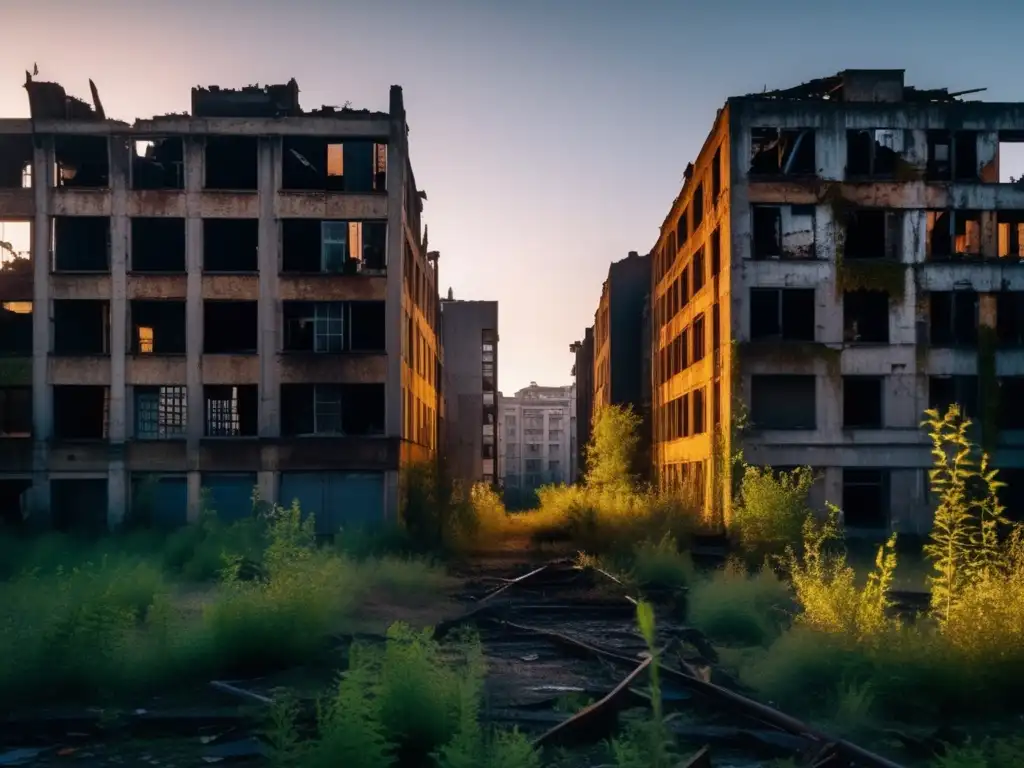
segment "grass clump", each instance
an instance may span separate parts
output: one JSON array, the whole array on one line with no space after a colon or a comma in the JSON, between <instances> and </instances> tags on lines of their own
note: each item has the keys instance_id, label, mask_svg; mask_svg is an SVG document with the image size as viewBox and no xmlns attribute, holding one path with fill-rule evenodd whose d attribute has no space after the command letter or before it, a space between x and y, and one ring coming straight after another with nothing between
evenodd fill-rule
<instances>
[{"instance_id":1,"label":"grass clump","mask_svg":"<svg viewBox=\"0 0 1024 768\"><path fill-rule=\"evenodd\" d=\"M697 580L691 588L688 601L688 617L691 624L713 640L724 643L763 646L780 635L787 618L786 610L792 603L792 596L788 587L772 570L766 567L752 575L740 561L730 560L723 569L716 570L709 577Z\"/></svg>"},{"instance_id":2,"label":"grass clump","mask_svg":"<svg viewBox=\"0 0 1024 768\"><path fill-rule=\"evenodd\" d=\"M678 544L671 533L666 532L658 543L647 541L635 546L634 553L632 575L634 581L642 587L676 589L684 587L693 582L695 570L689 553L680 551Z\"/></svg>"}]
</instances>

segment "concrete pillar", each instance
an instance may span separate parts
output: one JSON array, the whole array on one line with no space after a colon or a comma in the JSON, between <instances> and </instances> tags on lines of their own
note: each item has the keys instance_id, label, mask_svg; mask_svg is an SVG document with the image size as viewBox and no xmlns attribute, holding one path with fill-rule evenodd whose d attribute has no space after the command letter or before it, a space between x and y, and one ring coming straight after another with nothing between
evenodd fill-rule
<instances>
[{"instance_id":1,"label":"concrete pillar","mask_svg":"<svg viewBox=\"0 0 1024 768\"><path fill-rule=\"evenodd\" d=\"M276 194L281 185L281 162L282 142L281 138L260 138L258 150L258 193L259 197L258 266L259 271L258 316L258 352L260 364L259 397L259 435L261 439L278 437L280 433L280 356L279 329L281 325L281 311L279 299L280 230L276 205ZM276 503L278 480L273 446L267 445L263 450L258 481L261 498L270 503Z\"/></svg>"},{"instance_id":2,"label":"concrete pillar","mask_svg":"<svg viewBox=\"0 0 1024 768\"><path fill-rule=\"evenodd\" d=\"M185 142L186 219L185 224L186 259L186 343L187 365L186 377L187 393L186 458L187 474L187 516L190 523L198 520L202 505L199 464L200 442L204 432L204 406L202 378L203 318L202 282L203 246L203 225L201 217L201 198L204 158L203 140L188 138Z\"/></svg>"},{"instance_id":3,"label":"concrete pillar","mask_svg":"<svg viewBox=\"0 0 1024 768\"><path fill-rule=\"evenodd\" d=\"M262 501L271 504L278 503L278 495L277 472L272 470L258 471L257 486Z\"/></svg>"},{"instance_id":4,"label":"concrete pillar","mask_svg":"<svg viewBox=\"0 0 1024 768\"><path fill-rule=\"evenodd\" d=\"M112 137L110 142L111 214L111 254L110 348L111 382L109 397L108 438L111 446L108 474L108 504L107 515L108 527L115 528L123 522L129 508L129 480L124 459L124 445L130 434L126 379L126 357L128 345L128 317L127 276L130 247L130 221L128 217L128 202L132 145L125 137Z\"/></svg>"},{"instance_id":5,"label":"concrete pillar","mask_svg":"<svg viewBox=\"0 0 1024 768\"><path fill-rule=\"evenodd\" d=\"M51 339L50 267L51 263L51 221L49 213L49 187L53 172L53 142L51 137L40 137L34 149L32 173L35 209L32 234L32 253L34 273L33 296L33 352L32 373L33 447L33 482L30 504L30 522L39 527L47 527L50 522L50 490L48 470L48 448L52 433L52 390L48 378L48 361Z\"/></svg>"}]
</instances>

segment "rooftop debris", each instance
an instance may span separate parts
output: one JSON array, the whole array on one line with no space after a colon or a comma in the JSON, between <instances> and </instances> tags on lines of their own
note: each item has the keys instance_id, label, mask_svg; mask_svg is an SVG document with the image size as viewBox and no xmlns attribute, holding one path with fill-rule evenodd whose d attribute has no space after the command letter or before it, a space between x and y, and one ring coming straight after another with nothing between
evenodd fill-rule
<instances>
[{"instance_id":1,"label":"rooftop debris","mask_svg":"<svg viewBox=\"0 0 1024 768\"><path fill-rule=\"evenodd\" d=\"M843 101L843 91L847 73L841 72L832 76L816 78L796 86L783 89L765 90L760 93L747 94L743 98L770 100L806 100ZM987 88L978 88L950 93L947 88L933 89L921 89L911 86L904 86L902 101L922 103L955 103L962 96L987 90Z\"/></svg>"}]
</instances>

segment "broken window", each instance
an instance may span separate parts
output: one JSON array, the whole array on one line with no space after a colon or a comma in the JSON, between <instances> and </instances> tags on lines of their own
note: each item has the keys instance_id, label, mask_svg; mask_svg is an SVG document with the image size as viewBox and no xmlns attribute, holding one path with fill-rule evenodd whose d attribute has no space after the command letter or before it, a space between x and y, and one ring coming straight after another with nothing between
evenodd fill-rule
<instances>
[{"instance_id":1,"label":"broken window","mask_svg":"<svg viewBox=\"0 0 1024 768\"><path fill-rule=\"evenodd\" d=\"M704 314L695 316L692 327L693 363L696 363L704 358L706 347Z\"/></svg>"},{"instance_id":2,"label":"broken window","mask_svg":"<svg viewBox=\"0 0 1024 768\"><path fill-rule=\"evenodd\" d=\"M109 217L89 217L55 216L53 220L52 240L53 244L53 270L59 272L108 272L110 268L110 255L111 237Z\"/></svg>"},{"instance_id":3,"label":"broken window","mask_svg":"<svg viewBox=\"0 0 1024 768\"><path fill-rule=\"evenodd\" d=\"M284 351L310 351L320 353L351 352L375 352L384 351L386 326L385 301L323 302L298 302L288 301L283 303L284 323Z\"/></svg>"},{"instance_id":4,"label":"broken window","mask_svg":"<svg viewBox=\"0 0 1024 768\"><path fill-rule=\"evenodd\" d=\"M204 387L205 436L210 437L237 437L256 436L258 432L258 385L213 385Z\"/></svg>"},{"instance_id":5,"label":"broken window","mask_svg":"<svg viewBox=\"0 0 1024 768\"><path fill-rule=\"evenodd\" d=\"M165 272L178 273L186 271L185 218L154 217L152 218L131 218L131 271L136 272Z\"/></svg>"},{"instance_id":6,"label":"broken window","mask_svg":"<svg viewBox=\"0 0 1024 768\"><path fill-rule=\"evenodd\" d=\"M228 136L207 136L205 144L204 160L205 168L205 189L214 190L229 190L236 191L258 189L258 139L254 137Z\"/></svg>"},{"instance_id":7,"label":"broken window","mask_svg":"<svg viewBox=\"0 0 1024 768\"><path fill-rule=\"evenodd\" d=\"M363 384L287 384L281 386L281 433L288 436L309 435L363 435L382 434L384 430L385 394L383 383Z\"/></svg>"},{"instance_id":8,"label":"broken window","mask_svg":"<svg viewBox=\"0 0 1024 768\"><path fill-rule=\"evenodd\" d=\"M972 375L961 375L957 376L928 376L928 408L937 410L941 414L945 414L951 405L955 404L959 405L963 416L972 419L980 415L979 404L979 377Z\"/></svg>"},{"instance_id":9,"label":"broken window","mask_svg":"<svg viewBox=\"0 0 1024 768\"><path fill-rule=\"evenodd\" d=\"M753 128L751 132L751 158L750 175L816 175L815 134L814 129Z\"/></svg>"},{"instance_id":10,"label":"broken window","mask_svg":"<svg viewBox=\"0 0 1024 768\"><path fill-rule=\"evenodd\" d=\"M203 219L203 268L205 272L216 273L245 273L258 271L259 219Z\"/></svg>"},{"instance_id":11,"label":"broken window","mask_svg":"<svg viewBox=\"0 0 1024 768\"><path fill-rule=\"evenodd\" d=\"M1004 184L1019 184L1024 178L1024 131L1000 131L998 137L997 161L998 165L998 182Z\"/></svg>"},{"instance_id":12,"label":"broken window","mask_svg":"<svg viewBox=\"0 0 1024 768\"><path fill-rule=\"evenodd\" d=\"M762 429L816 429L816 377L811 375L781 374L751 375L751 419L756 427Z\"/></svg>"},{"instance_id":13,"label":"broken window","mask_svg":"<svg viewBox=\"0 0 1024 768\"><path fill-rule=\"evenodd\" d=\"M860 208L850 212L845 229L845 240L843 246L843 258L847 260L864 259L886 259L901 261L902 221L902 212Z\"/></svg>"},{"instance_id":14,"label":"broken window","mask_svg":"<svg viewBox=\"0 0 1024 768\"><path fill-rule=\"evenodd\" d=\"M705 285L706 272L704 250L702 246L694 254L692 260L692 267L693 293L695 294Z\"/></svg>"},{"instance_id":15,"label":"broken window","mask_svg":"<svg viewBox=\"0 0 1024 768\"><path fill-rule=\"evenodd\" d=\"M693 416L693 434L702 434L706 432L705 404L705 389L702 387L692 390Z\"/></svg>"},{"instance_id":16,"label":"broken window","mask_svg":"<svg viewBox=\"0 0 1024 768\"><path fill-rule=\"evenodd\" d=\"M185 189L184 170L184 141L179 137L172 138L157 138L149 140L138 140L133 142L131 179L133 189L142 190L157 190L161 189L180 190Z\"/></svg>"},{"instance_id":17,"label":"broken window","mask_svg":"<svg viewBox=\"0 0 1024 768\"><path fill-rule=\"evenodd\" d=\"M957 291L935 291L930 293L930 343L936 346L976 345L978 340L978 293L972 290L959 290Z\"/></svg>"},{"instance_id":18,"label":"broken window","mask_svg":"<svg viewBox=\"0 0 1024 768\"><path fill-rule=\"evenodd\" d=\"M681 213L677 220L676 233L676 237L670 241L670 249L672 253L672 259L674 261L677 250L682 248L688 238L689 228L688 223L689 213L689 209L684 209Z\"/></svg>"},{"instance_id":19,"label":"broken window","mask_svg":"<svg viewBox=\"0 0 1024 768\"><path fill-rule=\"evenodd\" d=\"M981 256L981 214L977 211L958 210L948 211L927 211L927 257L931 260L942 260L956 257Z\"/></svg>"},{"instance_id":20,"label":"broken window","mask_svg":"<svg viewBox=\"0 0 1024 768\"><path fill-rule=\"evenodd\" d=\"M101 136L64 135L54 136L55 170L55 178L57 187L78 188L105 188L109 186L109 158L107 137Z\"/></svg>"},{"instance_id":21,"label":"broken window","mask_svg":"<svg viewBox=\"0 0 1024 768\"><path fill-rule=\"evenodd\" d=\"M815 333L815 290L810 289L750 288L750 339L755 340L776 338L786 340L814 341Z\"/></svg>"},{"instance_id":22,"label":"broken window","mask_svg":"<svg viewBox=\"0 0 1024 768\"><path fill-rule=\"evenodd\" d=\"M156 440L177 439L185 437L187 422L187 388L183 386L134 386L134 410L135 438L142 440Z\"/></svg>"},{"instance_id":23,"label":"broken window","mask_svg":"<svg viewBox=\"0 0 1024 768\"><path fill-rule=\"evenodd\" d=\"M1024 259L1024 211L1017 210L1011 211L1003 211L996 212L998 243L998 257L1016 260Z\"/></svg>"},{"instance_id":24,"label":"broken window","mask_svg":"<svg viewBox=\"0 0 1024 768\"><path fill-rule=\"evenodd\" d=\"M53 352L58 355L105 355L109 353L109 302L102 300L54 300L53 305Z\"/></svg>"},{"instance_id":25,"label":"broken window","mask_svg":"<svg viewBox=\"0 0 1024 768\"><path fill-rule=\"evenodd\" d=\"M898 163L904 150L905 132L899 129L862 129L847 131L847 177L876 177L890 178L895 176Z\"/></svg>"},{"instance_id":26,"label":"broken window","mask_svg":"<svg viewBox=\"0 0 1024 768\"><path fill-rule=\"evenodd\" d=\"M361 273L378 273L386 268L386 243L387 221L325 221L301 219L284 219L283 224L283 272L356 274Z\"/></svg>"},{"instance_id":27,"label":"broken window","mask_svg":"<svg viewBox=\"0 0 1024 768\"><path fill-rule=\"evenodd\" d=\"M385 192L387 179L387 144L370 140L345 140L299 137L285 137L283 143L282 190L316 190L356 192Z\"/></svg>"},{"instance_id":28,"label":"broken window","mask_svg":"<svg viewBox=\"0 0 1024 768\"><path fill-rule=\"evenodd\" d=\"M1000 345L1010 347L1024 346L1024 291L1001 291L996 294L996 326L997 338Z\"/></svg>"},{"instance_id":29,"label":"broken window","mask_svg":"<svg viewBox=\"0 0 1024 768\"><path fill-rule=\"evenodd\" d=\"M693 196L692 203L692 228L695 233L703 222L704 211L703 182L696 186Z\"/></svg>"},{"instance_id":30,"label":"broken window","mask_svg":"<svg viewBox=\"0 0 1024 768\"><path fill-rule=\"evenodd\" d=\"M752 209L752 258L757 259L814 259L816 254L814 228L815 224L815 215L814 206L795 205L789 206L777 206L755 205Z\"/></svg>"},{"instance_id":31,"label":"broken window","mask_svg":"<svg viewBox=\"0 0 1024 768\"><path fill-rule=\"evenodd\" d=\"M849 528L866 529L888 529L890 512L889 471L881 469L864 469L842 468L842 504L844 525Z\"/></svg>"},{"instance_id":32,"label":"broken window","mask_svg":"<svg viewBox=\"0 0 1024 768\"><path fill-rule=\"evenodd\" d=\"M928 156L926 170L926 179L932 181L972 181L979 180L980 174L978 159L978 135L976 131L968 131L928 130L927 134Z\"/></svg>"},{"instance_id":33,"label":"broken window","mask_svg":"<svg viewBox=\"0 0 1024 768\"><path fill-rule=\"evenodd\" d=\"M875 376L843 376L843 427L847 429L881 429L883 425L883 378Z\"/></svg>"},{"instance_id":34,"label":"broken window","mask_svg":"<svg viewBox=\"0 0 1024 768\"><path fill-rule=\"evenodd\" d=\"M721 233L720 229L716 228L711 235L711 270L712 276L717 276L721 270Z\"/></svg>"},{"instance_id":35,"label":"broken window","mask_svg":"<svg viewBox=\"0 0 1024 768\"><path fill-rule=\"evenodd\" d=\"M30 437L32 432L32 389L29 385L21 387L0 387L0 437Z\"/></svg>"},{"instance_id":36,"label":"broken window","mask_svg":"<svg viewBox=\"0 0 1024 768\"><path fill-rule=\"evenodd\" d=\"M717 201L721 193L722 165L722 161L721 148L717 148L715 152L712 161L711 174L712 196L712 200L713 206Z\"/></svg>"},{"instance_id":37,"label":"broken window","mask_svg":"<svg viewBox=\"0 0 1024 768\"><path fill-rule=\"evenodd\" d=\"M0 136L0 188L13 189L32 187L31 171L33 164L34 151L32 136L28 134L19 135L13 134Z\"/></svg>"},{"instance_id":38,"label":"broken window","mask_svg":"<svg viewBox=\"0 0 1024 768\"><path fill-rule=\"evenodd\" d=\"M204 343L203 350L205 354L252 354L258 351L258 301L204 300Z\"/></svg>"},{"instance_id":39,"label":"broken window","mask_svg":"<svg viewBox=\"0 0 1024 768\"><path fill-rule=\"evenodd\" d=\"M131 300L130 308L132 335L131 340L131 352L136 355L180 355L186 353L186 302L181 300Z\"/></svg>"},{"instance_id":40,"label":"broken window","mask_svg":"<svg viewBox=\"0 0 1024 768\"><path fill-rule=\"evenodd\" d=\"M104 386L80 385L54 385L53 390L53 416L54 434L56 438L77 440L96 439L103 439L107 437L109 398L109 389Z\"/></svg>"},{"instance_id":41,"label":"broken window","mask_svg":"<svg viewBox=\"0 0 1024 768\"><path fill-rule=\"evenodd\" d=\"M5 301L0 303L0 355L31 355L33 351L32 345L33 333L33 303L29 301Z\"/></svg>"},{"instance_id":42,"label":"broken window","mask_svg":"<svg viewBox=\"0 0 1024 768\"><path fill-rule=\"evenodd\" d=\"M871 290L844 291L843 298L843 319L844 341L856 343L889 343L889 312L890 298L887 292Z\"/></svg>"}]
</instances>

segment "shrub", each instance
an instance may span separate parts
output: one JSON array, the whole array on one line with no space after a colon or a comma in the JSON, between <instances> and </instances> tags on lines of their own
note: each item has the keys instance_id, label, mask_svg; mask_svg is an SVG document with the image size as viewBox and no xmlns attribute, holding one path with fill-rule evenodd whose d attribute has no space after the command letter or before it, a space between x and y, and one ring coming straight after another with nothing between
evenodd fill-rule
<instances>
[{"instance_id":1,"label":"shrub","mask_svg":"<svg viewBox=\"0 0 1024 768\"><path fill-rule=\"evenodd\" d=\"M634 487L636 477L634 472L639 442L638 430L642 419L628 406L607 405L596 408L593 416L590 442L586 447L586 460L588 468L585 484L592 489L622 493L629 491Z\"/></svg>"},{"instance_id":2,"label":"shrub","mask_svg":"<svg viewBox=\"0 0 1024 768\"><path fill-rule=\"evenodd\" d=\"M766 566L752 576L741 562L729 561L723 569L717 570L708 578L696 580L690 591L688 601L688 617L692 625L716 641L749 645L762 645L777 637L787 619L786 609L792 604L792 596L788 587Z\"/></svg>"},{"instance_id":3,"label":"shrub","mask_svg":"<svg viewBox=\"0 0 1024 768\"><path fill-rule=\"evenodd\" d=\"M787 547L799 542L803 524L811 513L806 503L813 480L813 472L808 468L797 468L790 472L782 471L777 472L770 467L758 467L747 465L741 481L740 500L734 515L733 524L741 545L747 552L756 557L780 553Z\"/></svg>"},{"instance_id":4,"label":"shrub","mask_svg":"<svg viewBox=\"0 0 1024 768\"><path fill-rule=\"evenodd\" d=\"M204 512L197 522L178 529L167 536L163 549L163 560L165 568L180 575L188 581L208 581L216 578L229 563L241 559L256 562L261 560L266 541L266 525L264 520L253 518L226 523L211 512Z\"/></svg>"},{"instance_id":5,"label":"shrub","mask_svg":"<svg viewBox=\"0 0 1024 768\"><path fill-rule=\"evenodd\" d=\"M671 533L666 532L659 542L646 541L637 546L634 551L632 574L635 581L642 586L674 589L683 587L693 582L694 568L688 553L680 551L676 541Z\"/></svg>"}]
</instances>

